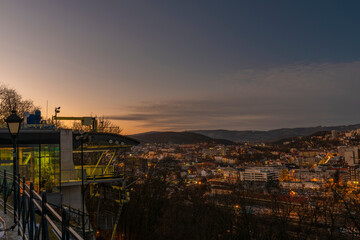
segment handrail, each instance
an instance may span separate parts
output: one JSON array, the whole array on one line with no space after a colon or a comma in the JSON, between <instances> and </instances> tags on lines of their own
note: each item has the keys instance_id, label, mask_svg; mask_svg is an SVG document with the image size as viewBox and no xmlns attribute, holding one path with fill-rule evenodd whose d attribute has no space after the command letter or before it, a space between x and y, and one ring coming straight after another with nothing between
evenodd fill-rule
<instances>
[{"instance_id":1,"label":"handrail","mask_svg":"<svg viewBox=\"0 0 360 240\"><path fill-rule=\"evenodd\" d=\"M83 170L84 174L84 181L90 181L94 179L113 178L121 176L123 176L123 173L114 171L112 168L112 172L109 172L110 166L107 169L106 166L96 167L90 167L86 166ZM64 183L73 182L77 182L82 180L81 172L81 168L77 168L73 169L63 169L61 172L61 182ZM88 173L93 171L93 174Z\"/></svg>"},{"instance_id":2,"label":"handrail","mask_svg":"<svg viewBox=\"0 0 360 240\"><path fill-rule=\"evenodd\" d=\"M73 239L78 240L83 240L84 238L77 233L70 225L69 220L69 212L68 208L62 207L61 209L63 216L56 212L46 200L46 191L43 191L41 196L35 191L33 181L28 185L19 175L14 178L13 174L8 173L6 170L0 172L0 177L3 181L0 181L0 192L3 196L4 210L5 215L7 211L7 199L12 193L14 205L14 222L18 224L18 235L22 236L24 239L33 240L44 239L48 240L49 236L47 228L48 224L60 239L67 240ZM41 216L40 222L37 225L35 214L35 208L40 212ZM61 223L61 227L60 229L54 221ZM9 187L8 180L11 180L12 186Z\"/></svg>"}]
</instances>

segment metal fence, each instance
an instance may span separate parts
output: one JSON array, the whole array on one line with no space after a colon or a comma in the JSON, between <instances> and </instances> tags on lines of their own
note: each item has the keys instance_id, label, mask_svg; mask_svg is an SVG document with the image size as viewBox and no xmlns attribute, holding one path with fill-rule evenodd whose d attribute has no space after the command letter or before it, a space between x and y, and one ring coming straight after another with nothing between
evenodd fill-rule
<instances>
[{"instance_id":1,"label":"metal fence","mask_svg":"<svg viewBox=\"0 0 360 240\"><path fill-rule=\"evenodd\" d=\"M82 174L81 169L62 169L61 172L61 182L65 182L80 181L82 180ZM87 176L86 171L84 168L84 179L86 182Z\"/></svg>"},{"instance_id":2,"label":"metal fence","mask_svg":"<svg viewBox=\"0 0 360 240\"><path fill-rule=\"evenodd\" d=\"M85 181L102 178L106 178L123 177L123 173L121 172L117 172L113 166L108 166L110 167L104 166L86 165L83 167L83 171L84 181ZM81 166L75 166L75 169L62 169L61 172L61 182L63 183L68 182L72 182L81 181L82 179L82 173Z\"/></svg>"},{"instance_id":3,"label":"metal fence","mask_svg":"<svg viewBox=\"0 0 360 240\"><path fill-rule=\"evenodd\" d=\"M70 225L70 214L69 209L65 207L61 207L59 213L54 210L47 201L46 195L46 191L41 192L41 196L35 191L33 182L27 184L24 178L20 178L20 175L14 177L12 174L5 170L0 173L0 193L2 196L0 203L3 206L4 214L8 214L8 211L12 213L14 217L14 222L18 228L18 235L22 237L23 240L49 240L49 229L51 229L58 239L67 240L83 240L83 237L78 234Z\"/></svg>"}]
</instances>

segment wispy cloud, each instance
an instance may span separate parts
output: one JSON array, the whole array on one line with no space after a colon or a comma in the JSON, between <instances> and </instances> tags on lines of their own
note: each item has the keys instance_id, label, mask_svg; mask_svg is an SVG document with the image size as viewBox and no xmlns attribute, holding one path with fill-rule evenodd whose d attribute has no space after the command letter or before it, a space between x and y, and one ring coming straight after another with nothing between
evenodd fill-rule
<instances>
[{"instance_id":1,"label":"wispy cloud","mask_svg":"<svg viewBox=\"0 0 360 240\"><path fill-rule=\"evenodd\" d=\"M112 119L138 121L140 127L146 127L154 129L171 130L216 128L237 129L267 129L279 127L287 127L351 123L360 122L360 114L357 110L357 104L360 100L358 92L360 88L360 61L350 63L331 63L297 64L268 69L254 69L242 70L217 82L213 91L199 92L199 96L190 96L186 99L179 100L173 99L158 103L146 103L128 107L128 114L112 116L107 116Z\"/></svg>"}]
</instances>

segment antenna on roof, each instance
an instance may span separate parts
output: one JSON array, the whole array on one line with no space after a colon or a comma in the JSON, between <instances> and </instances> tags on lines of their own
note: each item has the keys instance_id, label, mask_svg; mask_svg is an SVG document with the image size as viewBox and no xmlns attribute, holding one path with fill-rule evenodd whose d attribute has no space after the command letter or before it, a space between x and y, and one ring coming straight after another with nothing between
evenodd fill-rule
<instances>
[{"instance_id":1,"label":"antenna on roof","mask_svg":"<svg viewBox=\"0 0 360 240\"><path fill-rule=\"evenodd\" d=\"M46 112L46 121L48 118L48 101L47 99Z\"/></svg>"}]
</instances>

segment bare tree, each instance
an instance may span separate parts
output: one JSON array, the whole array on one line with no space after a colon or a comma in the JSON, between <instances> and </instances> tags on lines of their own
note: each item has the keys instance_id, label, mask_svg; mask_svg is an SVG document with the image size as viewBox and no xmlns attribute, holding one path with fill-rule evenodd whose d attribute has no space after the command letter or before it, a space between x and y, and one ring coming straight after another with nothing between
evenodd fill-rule
<instances>
[{"instance_id":1,"label":"bare tree","mask_svg":"<svg viewBox=\"0 0 360 240\"><path fill-rule=\"evenodd\" d=\"M116 125L108 119L107 119L103 116L98 118L98 129L103 132L105 132L119 134L123 131L122 130L119 126Z\"/></svg>"},{"instance_id":2,"label":"bare tree","mask_svg":"<svg viewBox=\"0 0 360 240\"><path fill-rule=\"evenodd\" d=\"M18 115L23 116L24 112L32 112L40 108L36 106L35 106L32 100L27 99L23 99L22 97L15 89L9 88L1 84L0 89L0 122L3 122L5 118L11 114L12 110L16 110Z\"/></svg>"},{"instance_id":3,"label":"bare tree","mask_svg":"<svg viewBox=\"0 0 360 240\"><path fill-rule=\"evenodd\" d=\"M118 126L114 124L109 120L103 117L99 117L97 118L98 124L98 128L97 126L98 131L109 133L111 133L120 134L122 131L122 129ZM82 123L78 121L74 121L71 128L74 130L78 130L89 131L91 130L92 126L87 126L80 124Z\"/></svg>"},{"instance_id":4,"label":"bare tree","mask_svg":"<svg viewBox=\"0 0 360 240\"><path fill-rule=\"evenodd\" d=\"M79 121L73 121L71 128L71 129L80 131L81 130L86 132L91 131L92 126L91 128L91 126L81 125L83 124ZM58 123L61 123L61 121L58 121Z\"/></svg>"}]
</instances>

